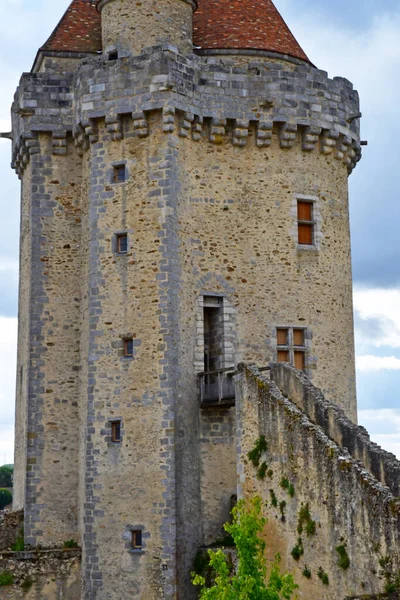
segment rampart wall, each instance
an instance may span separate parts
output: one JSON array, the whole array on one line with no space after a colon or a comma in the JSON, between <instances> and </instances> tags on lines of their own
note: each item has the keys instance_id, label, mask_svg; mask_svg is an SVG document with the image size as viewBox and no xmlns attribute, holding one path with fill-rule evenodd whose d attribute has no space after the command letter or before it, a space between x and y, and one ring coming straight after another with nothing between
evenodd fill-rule
<instances>
[{"instance_id":1,"label":"rampart wall","mask_svg":"<svg viewBox=\"0 0 400 600\"><path fill-rule=\"evenodd\" d=\"M246 496L260 495L264 499L269 520L265 532L269 558L278 552L282 555L283 567L293 572L303 594L310 600L332 600L362 594L382 592L386 583L396 575L400 565L399 547L400 535L400 502L390 489L374 478L361 462L353 458L346 448L340 446L305 412L301 410L280 391L279 387L292 390L305 380L290 368L285 366L272 366L271 377L277 379L276 383L251 366L241 366L238 385L238 462L239 494ZM262 435L266 437L267 449L263 454L258 467L254 466L248 456ZM320 393L308 387L308 401L322 411L325 405ZM259 470L265 462L265 469Z\"/></svg>"}]
</instances>

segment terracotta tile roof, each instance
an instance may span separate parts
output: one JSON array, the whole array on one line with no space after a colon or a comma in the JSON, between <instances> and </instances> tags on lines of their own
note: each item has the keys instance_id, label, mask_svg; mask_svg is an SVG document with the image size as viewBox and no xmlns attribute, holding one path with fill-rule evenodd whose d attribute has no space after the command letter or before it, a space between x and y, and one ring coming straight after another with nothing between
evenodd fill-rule
<instances>
[{"instance_id":1,"label":"terracotta tile roof","mask_svg":"<svg viewBox=\"0 0 400 600\"><path fill-rule=\"evenodd\" d=\"M72 0L71 4L50 37L41 49L62 52L82 52L87 53L101 51L102 47L101 28L101 23L100 16L96 9L96 4L95 0Z\"/></svg>"},{"instance_id":2,"label":"terracotta tile roof","mask_svg":"<svg viewBox=\"0 0 400 600\"><path fill-rule=\"evenodd\" d=\"M271 0L199 0L199 7L194 16L194 44L204 49L254 49L271 51L289 55L310 62Z\"/></svg>"},{"instance_id":3,"label":"terracotta tile roof","mask_svg":"<svg viewBox=\"0 0 400 600\"><path fill-rule=\"evenodd\" d=\"M194 16L194 44L204 49L251 49L266 50L292 56L310 62L271 0L199 0L199 7ZM72 0L68 9L47 42L41 49L46 50L74 52L96 52L102 49L100 16L96 9L97 0Z\"/></svg>"}]
</instances>

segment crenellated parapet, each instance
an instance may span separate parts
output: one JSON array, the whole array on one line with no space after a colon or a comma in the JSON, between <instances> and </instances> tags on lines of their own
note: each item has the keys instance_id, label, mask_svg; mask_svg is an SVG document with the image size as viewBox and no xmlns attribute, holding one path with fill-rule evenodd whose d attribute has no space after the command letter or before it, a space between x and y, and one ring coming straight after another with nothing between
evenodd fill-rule
<instances>
[{"instance_id":1,"label":"crenellated parapet","mask_svg":"<svg viewBox=\"0 0 400 600\"><path fill-rule=\"evenodd\" d=\"M124 134L123 120L128 117L133 121L129 129L139 138L151 134L147 119L150 113L159 112L164 132L198 141L205 138L212 144L231 143L239 148L252 144L258 149L270 146L275 132L282 150L289 150L298 142L304 152L318 151L342 161L351 173L361 156L359 125L359 98L351 83L343 78L329 79L327 73L306 64L294 64L262 58L250 60L240 66L231 59L180 55L173 46L163 46L136 57L110 61L101 57L82 62L75 76L67 74L61 78L40 74L23 75L13 106L14 124L13 165L20 174L29 159L31 145L30 136L46 131L53 135L53 153L60 154L66 153L66 133L72 133L81 152L97 140L97 121L104 118L111 140L121 140Z\"/></svg>"}]
</instances>

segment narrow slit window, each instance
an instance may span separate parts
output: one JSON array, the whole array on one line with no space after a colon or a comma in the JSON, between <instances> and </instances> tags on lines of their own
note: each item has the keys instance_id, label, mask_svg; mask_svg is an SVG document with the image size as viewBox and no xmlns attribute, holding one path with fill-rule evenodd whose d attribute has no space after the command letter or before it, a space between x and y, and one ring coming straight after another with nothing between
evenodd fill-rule
<instances>
[{"instance_id":1,"label":"narrow slit window","mask_svg":"<svg viewBox=\"0 0 400 600\"><path fill-rule=\"evenodd\" d=\"M303 371L306 369L306 330L303 328L277 328L276 334L277 338L277 363L288 363L292 365L297 369Z\"/></svg>"},{"instance_id":2,"label":"narrow slit window","mask_svg":"<svg viewBox=\"0 0 400 600\"><path fill-rule=\"evenodd\" d=\"M129 357L127 358L133 357L133 338L126 338L128 339L124 339L124 357Z\"/></svg>"},{"instance_id":3,"label":"narrow slit window","mask_svg":"<svg viewBox=\"0 0 400 600\"><path fill-rule=\"evenodd\" d=\"M115 443L121 442L121 421L113 421L111 424L111 441Z\"/></svg>"},{"instance_id":4,"label":"narrow slit window","mask_svg":"<svg viewBox=\"0 0 400 600\"><path fill-rule=\"evenodd\" d=\"M312 202L302 201L299 200L297 204L298 233L298 243L302 245L314 245L314 229L315 225L314 218L314 208Z\"/></svg>"},{"instance_id":5,"label":"narrow slit window","mask_svg":"<svg viewBox=\"0 0 400 600\"><path fill-rule=\"evenodd\" d=\"M142 535L142 531L140 530L134 530L132 531L131 532L131 549L136 550L140 550L143 548Z\"/></svg>"},{"instance_id":6,"label":"narrow slit window","mask_svg":"<svg viewBox=\"0 0 400 600\"><path fill-rule=\"evenodd\" d=\"M128 235L126 234L117 234L116 239L116 250L118 254L126 254L128 251Z\"/></svg>"},{"instance_id":7,"label":"narrow slit window","mask_svg":"<svg viewBox=\"0 0 400 600\"><path fill-rule=\"evenodd\" d=\"M114 165L113 181L114 183L118 183L125 182L127 178L127 170L125 165L116 165L115 167Z\"/></svg>"}]
</instances>

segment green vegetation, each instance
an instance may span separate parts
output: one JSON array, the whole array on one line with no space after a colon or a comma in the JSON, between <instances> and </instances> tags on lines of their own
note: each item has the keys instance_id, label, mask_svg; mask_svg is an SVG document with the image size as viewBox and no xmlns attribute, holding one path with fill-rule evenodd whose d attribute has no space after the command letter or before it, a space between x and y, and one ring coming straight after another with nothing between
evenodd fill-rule
<instances>
[{"instance_id":1,"label":"green vegetation","mask_svg":"<svg viewBox=\"0 0 400 600\"><path fill-rule=\"evenodd\" d=\"M303 570L302 573L303 576L308 579L311 579L312 575L311 571L308 567L307 565L306 565Z\"/></svg>"},{"instance_id":2,"label":"green vegetation","mask_svg":"<svg viewBox=\"0 0 400 600\"><path fill-rule=\"evenodd\" d=\"M312 520L309 508L309 504L304 505L302 503L300 510L299 510L297 530L300 536L305 529L307 536L315 535L316 531L316 521Z\"/></svg>"},{"instance_id":3,"label":"green vegetation","mask_svg":"<svg viewBox=\"0 0 400 600\"><path fill-rule=\"evenodd\" d=\"M294 559L294 560L299 561L301 557L304 553L304 549L302 539L303 538L299 537L297 543L293 548L291 552L291 554Z\"/></svg>"},{"instance_id":4,"label":"green vegetation","mask_svg":"<svg viewBox=\"0 0 400 600\"><path fill-rule=\"evenodd\" d=\"M278 506L278 500L273 489L270 489L270 491L271 503L274 508L277 508Z\"/></svg>"},{"instance_id":5,"label":"green vegetation","mask_svg":"<svg viewBox=\"0 0 400 600\"><path fill-rule=\"evenodd\" d=\"M22 524L19 528L16 538L15 543L11 546L11 550L16 552L20 552L25 550L24 535L24 527Z\"/></svg>"},{"instance_id":6,"label":"green vegetation","mask_svg":"<svg viewBox=\"0 0 400 600\"><path fill-rule=\"evenodd\" d=\"M292 483L289 482L288 478L284 477L281 480L280 485L282 488L286 490L289 495L289 496L293 498L295 494L295 489Z\"/></svg>"},{"instance_id":7,"label":"green vegetation","mask_svg":"<svg viewBox=\"0 0 400 600\"><path fill-rule=\"evenodd\" d=\"M13 486L13 482L12 478L13 474L13 465L5 465L1 467L0 468L0 488L10 488Z\"/></svg>"},{"instance_id":8,"label":"green vegetation","mask_svg":"<svg viewBox=\"0 0 400 600\"><path fill-rule=\"evenodd\" d=\"M1 572L0 573L0 587L3 587L13 585L14 581L14 576L11 572L7 571L3 571Z\"/></svg>"},{"instance_id":9,"label":"green vegetation","mask_svg":"<svg viewBox=\"0 0 400 600\"><path fill-rule=\"evenodd\" d=\"M21 587L24 592L28 592L30 590L34 583L34 580L30 577L28 577L24 579L25 580L21 583Z\"/></svg>"},{"instance_id":10,"label":"green vegetation","mask_svg":"<svg viewBox=\"0 0 400 600\"><path fill-rule=\"evenodd\" d=\"M217 538L211 545L210 543L210 547L233 547L235 546L235 542L231 534L225 534L222 538Z\"/></svg>"},{"instance_id":11,"label":"green vegetation","mask_svg":"<svg viewBox=\"0 0 400 600\"><path fill-rule=\"evenodd\" d=\"M319 567L317 574L318 577L324 585L329 585L329 578L327 574L322 568L323 567Z\"/></svg>"},{"instance_id":12,"label":"green vegetation","mask_svg":"<svg viewBox=\"0 0 400 600\"><path fill-rule=\"evenodd\" d=\"M12 494L9 490L5 489L0 489L0 510L2 510L12 502Z\"/></svg>"},{"instance_id":13,"label":"green vegetation","mask_svg":"<svg viewBox=\"0 0 400 600\"><path fill-rule=\"evenodd\" d=\"M400 592L400 571L398 574L394 576L389 574L387 575L387 579L384 590L386 594L390 594L398 592Z\"/></svg>"},{"instance_id":14,"label":"green vegetation","mask_svg":"<svg viewBox=\"0 0 400 600\"><path fill-rule=\"evenodd\" d=\"M243 500L232 510L233 520L232 524L225 524L224 529L233 536L237 549L238 563L237 573L232 573L232 567L224 553L220 550L216 552L208 551L213 583L207 588L205 578L200 575L193 574L193 584L201 587L199 599L204 600L235 600L241 599L252 600L290 600L298 587L294 582L292 574L282 574L279 567L280 557L276 556L271 573L267 582L267 563L265 557L265 543L260 536L267 521L261 514L261 499L257 496L247 506Z\"/></svg>"},{"instance_id":15,"label":"green vegetation","mask_svg":"<svg viewBox=\"0 0 400 600\"><path fill-rule=\"evenodd\" d=\"M63 547L65 549L67 549L78 548L78 544L75 540L71 539L64 542Z\"/></svg>"},{"instance_id":16,"label":"green vegetation","mask_svg":"<svg viewBox=\"0 0 400 600\"><path fill-rule=\"evenodd\" d=\"M267 462L263 461L257 471L257 478L260 480L264 480L267 474L268 468Z\"/></svg>"},{"instance_id":17,"label":"green vegetation","mask_svg":"<svg viewBox=\"0 0 400 600\"><path fill-rule=\"evenodd\" d=\"M254 448L248 453L248 457L254 467L259 468L260 464L262 453L267 451L268 447L265 436L263 434L256 442Z\"/></svg>"},{"instance_id":18,"label":"green vegetation","mask_svg":"<svg viewBox=\"0 0 400 600\"><path fill-rule=\"evenodd\" d=\"M342 545L337 546L335 549L339 556L338 562L338 566L344 570L347 570L350 566L350 559L347 552L346 546L342 544Z\"/></svg>"}]
</instances>

